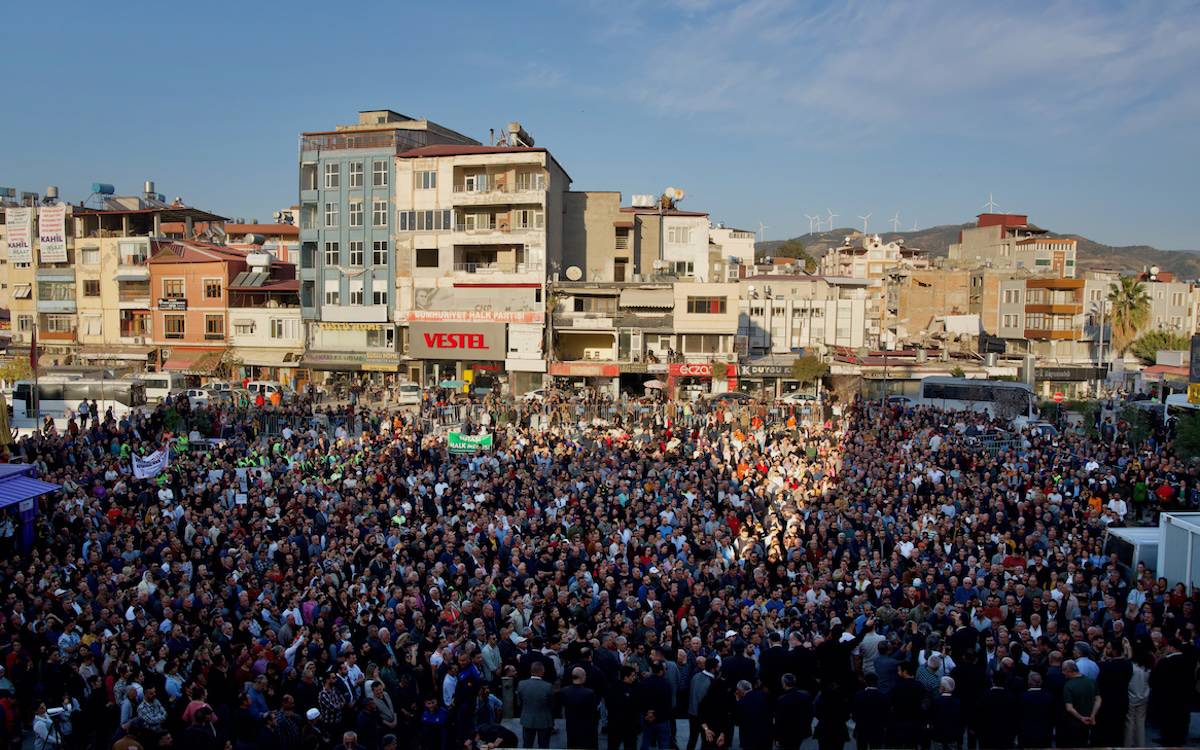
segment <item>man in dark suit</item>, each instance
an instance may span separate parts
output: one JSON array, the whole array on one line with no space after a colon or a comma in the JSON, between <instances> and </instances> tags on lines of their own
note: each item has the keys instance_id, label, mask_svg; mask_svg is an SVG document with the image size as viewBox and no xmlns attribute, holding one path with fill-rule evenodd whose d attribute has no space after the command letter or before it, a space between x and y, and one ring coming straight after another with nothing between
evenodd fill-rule
<instances>
[{"instance_id":1,"label":"man in dark suit","mask_svg":"<svg viewBox=\"0 0 1200 750\"><path fill-rule=\"evenodd\" d=\"M523 746L528 748L537 747L544 750L550 747L550 739L554 729L553 686L544 678L545 670L541 661L535 661L530 664L530 677L518 684L517 690L521 705L520 720L523 732Z\"/></svg>"},{"instance_id":2,"label":"man in dark suit","mask_svg":"<svg viewBox=\"0 0 1200 750\"><path fill-rule=\"evenodd\" d=\"M1047 747L1051 745L1055 720L1055 700L1053 695L1043 688L1043 677L1036 672L1031 672L1028 677L1028 689L1020 696L1020 718L1019 739L1022 747Z\"/></svg>"},{"instance_id":3,"label":"man in dark suit","mask_svg":"<svg viewBox=\"0 0 1200 750\"><path fill-rule=\"evenodd\" d=\"M1167 640L1166 654L1157 664L1150 674L1151 708L1161 730L1161 744L1165 746L1183 746L1187 741L1190 718L1190 704L1194 691L1194 668L1191 658L1182 652L1182 645L1176 637Z\"/></svg>"},{"instance_id":4,"label":"man in dark suit","mask_svg":"<svg viewBox=\"0 0 1200 750\"><path fill-rule=\"evenodd\" d=\"M735 711L736 720L739 732L740 747L744 750L772 750L771 713L767 695L764 691L755 689L752 684L744 680L737 683L735 693L737 701Z\"/></svg>"},{"instance_id":5,"label":"man in dark suit","mask_svg":"<svg viewBox=\"0 0 1200 750\"><path fill-rule=\"evenodd\" d=\"M582 667L575 667L571 673L572 684L561 690L560 700L563 707L568 747L583 750L595 750L598 745L599 697L595 691L586 686L588 672Z\"/></svg>"},{"instance_id":6,"label":"man in dark suit","mask_svg":"<svg viewBox=\"0 0 1200 750\"><path fill-rule=\"evenodd\" d=\"M883 746L886 742L889 712L890 708L888 698L878 688L878 676L869 672L865 677L866 687L855 694L851 707L851 714L855 724L854 736L857 748L864 750Z\"/></svg>"},{"instance_id":7,"label":"man in dark suit","mask_svg":"<svg viewBox=\"0 0 1200 750\"><path fill-rule=\"evenodd\" d=\"M1008 676L1000 669L993 674L992 686L981 698L979 704L979 714L978 737L981 748L1011 748L1017 727L1015 722L1017 705L1016 697L1008 690Z\"/></svg>"},{"instance_id":8,"label":"man in dark suit","mask_svg":"<svg viewBox=\"0 0 1200 750\"><path fill-rule=\"evenodd\" d=\"M769 635L769 647L760 655L759 667L763 684L772 696L778 697L782 690L781 678L787 669L789 659L788 650L784 647L780 634L776 631L772 631Z\"/></svg>"},{"instance_id":9,"label":"man in dark suit","mask_svg":"<svg viewBox=\"0 0 1200 750\"><path fill-rule=\"evenodd\" d=\"M639 712L642 717L643 740L642 746L651 750L667 750L671 745L672 702L675 691L665 678L665 668L662 661L654 661L651 665L651 674L642 681L639 702Z\"/></svg>"},{"instance_id":10,"label":"man in dark suit","mask_svg":"<svg viewBox=\"0 0 1200 750\"><path fill-rule=\"evenodd\" d=\"M961 702L954 694L956 686L953 677L942 677L939 683L939 694L932 700L929 711L929 737L933 750L939 750L961 747L966 725Z\"/></svg>"},{"instance_id":11,"label":"man in dark suit","mask_svg":"<svg viewBox=\"0 0 1200 750\"><path fill-rule=\"evenodd\" d=\"M618 680L610 691L607 698L608 722L608 747L612 750L638 750L641 721L640 716L638 674L636 669L628 664L620 667Z\"/></svg>"},{"instance_id":12,"label":"man in dark suit","mask_svg":"<svg viewBox=\"0 0 1200 750\"><path fill-rule=\"evenodd\" d=\"M620 679L620 671L621 663L616 651L615 635L608 631L602 638L600 648L596 650L592 661L599 669L604 676L608 689L616 686Z\"/></svg>"},{"instance_id":13,"label":"man in dark suit","mask_svg":"<svg viewBox=\"0 0 1200 750\"><path fill-rule=\"evenodd\" d=\"M787 672L781 679L781 685L783 692L777 700L774 707L774 733L781 750L799 750L800 746L811 734L813 718L813 698L811 694L799 688L796 676Z\"/></svg>"},{"instance_id":14,"label":"man in dark suit","mask_svg":"<svg viewBox=\"0 0 1200 750\"><path fill-rule=\"evenodd\" d=\"M735 653L723 661L721 667L722 676L734 685L743 680L754 683L757 677L757 669L753 657L753 647L739 640L735 645ZM741 644L740 653L737 644Z\"/></svg>"},{"instance_id":15,"label":"man in dark suit","mask_svg":"<svg viewBox=\"0 0 1200 750\"><path fill-rule=\"evenodd\" d=\"M924 688L913 677L914 669L913 664L907 661L901 663L897 685L889 696L891 707L887 741L889 746L897 748L915 748L920 743L924 719L923 703L927 694Z\"/></svg>"}]
</instances>

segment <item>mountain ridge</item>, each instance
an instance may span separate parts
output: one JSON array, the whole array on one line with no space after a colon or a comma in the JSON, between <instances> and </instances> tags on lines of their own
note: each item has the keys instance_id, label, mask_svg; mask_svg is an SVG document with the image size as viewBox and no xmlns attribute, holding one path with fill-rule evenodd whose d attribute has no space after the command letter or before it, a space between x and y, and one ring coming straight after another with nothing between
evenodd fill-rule
<instances>
[{"instance_id":1,"label":"mountain ridge","mask_svg":"<svg viewBox=\"0 0 1200 750\"><path fill-rule=\"evenodd\" d=\"M1077 266L1079 270L1114 269L1126 272L1139 272L1150 266L1156 266L1187 279L1200 279L1200 250L1163 250L1147 245L1111 246L1092 240L1080 234L1049 232L1047 236L1075 239L1077 243ZM946 257L950 243L958 242L959 231L975 224L949 224L902 232L876 232L885 242L903 238L905 245L928 251L932 257ZM788 240L771 240L756 243L756 254L760 257L768 255L785 242L798 239L813 258L819 258L830 248L840 245L847 235L856 239L863 234L860 229L845 227L827 231L803 234Z\"/></svg>"}]
</instances>

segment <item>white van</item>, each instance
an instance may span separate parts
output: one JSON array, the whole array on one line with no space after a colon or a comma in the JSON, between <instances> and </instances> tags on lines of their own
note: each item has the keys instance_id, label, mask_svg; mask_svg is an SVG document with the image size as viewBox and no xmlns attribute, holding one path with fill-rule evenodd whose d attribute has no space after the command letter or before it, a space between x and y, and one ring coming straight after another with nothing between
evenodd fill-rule
<instances>
[{"instance_id":1,"label":"white van","mask_svg":"<svg viewBox=\"0 0 1200 750\"><path fill-rule=\"evenodd\" d=\"M397 403L403 405L416 405L421 403L421 388L417 383L407 382L401 382L397 388Z\"/></svg>"},{"instance_id":2,"label":"white van","mask_svg":"<svg viewBox=\"0 0 1200 750\"><path fill-rule=\"evenodd\" d=\"M144 385L147 403L159 403L169 396L178 394L188 388L186 375L176 372L157 372L141 374L137 377Z\"/></svg>"},{"instance_id":3,"label":"white van","mask_svg":"<svg viewBox=\"0 0 1200 750\"><path fill-rule=\"evenodd\" d=\"M273 394L279 393L283 402L289 401L294 393L290 389L276 381L250 381L245 388L250 392L252 399L261 393L265 400L270 401Z\"/></svg>"}]
</instances>

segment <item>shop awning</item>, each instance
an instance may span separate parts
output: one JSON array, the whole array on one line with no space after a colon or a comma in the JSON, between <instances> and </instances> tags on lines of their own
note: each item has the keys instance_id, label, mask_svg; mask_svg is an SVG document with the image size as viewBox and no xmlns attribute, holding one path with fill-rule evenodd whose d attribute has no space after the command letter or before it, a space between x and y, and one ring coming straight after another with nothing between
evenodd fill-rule
<instances>
[{"instance_id":1,"label":"shop awning","mask_svg":"<svg viewBox=\"0 0 1200 750\"><path fill-rule=\"evenodd\" d=\"M202 350L185 350L177 349L172 351L162 369L194 375L211 375L220 363L222 353L218 351Z\"/></svg>"},{"instance_id":2,"label":"shop awning","mask_svg":"<svg viewBox=\"0 0 1200 750\"><path fill-rule=\"evenodd\" d=\"M235 349L235 356L245 365L268 367L297 367L301 357L300 353L282 349L244 347Z\"/></svg>"},{"instance_id":3,"label":"shop awning","mask_svg":"<svg viewBox=\"0 0 1200 750\"><path fill-rule=\"evenodd\" d=\"M0 508L11 506L60 489L60 485L41 481L30 476L33 470L33 466L26 464L8 464L0 467Z\"/></svg>"},{"instance_id":4,"label":"shop awning","mask_svg":"<svg viewBox=\"0 0 1200 750\"><path fill-rule=\"evenodd\" d=\"M619 306L623 308L640 308L671 309L674 305L673 292L670 288L656 289L623 289L620 294Z\"/></svg>"},{"instance_id":5,"label":"shop awning","mask_svg":"<svg viewBox=\"0 0 1200 750\"><path fill-rule=\"evenodd\" d=\"M32 293L32 284L18 284L14 285L12 295L14 299L27 299L31 297Z\"/></svg>"},{"instance_id":6,"label":"shop awning","mask_svg":"<svg viewBox=\"0 0 1200 750\"><path fill-rule=\"evenodd\" d=\"M149 279L149 269L145 267L140 268L126 268L118 269L113 276L114 280L119 281L143 281Z\"/></svg>"}]
</instances>

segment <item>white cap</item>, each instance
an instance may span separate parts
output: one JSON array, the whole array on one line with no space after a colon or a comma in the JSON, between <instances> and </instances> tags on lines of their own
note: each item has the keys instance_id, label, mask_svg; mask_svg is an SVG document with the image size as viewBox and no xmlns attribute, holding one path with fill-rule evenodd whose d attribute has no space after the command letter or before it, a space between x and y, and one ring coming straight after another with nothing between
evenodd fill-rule
<instances>
[{"instance_id":1,"label":"white cap","mask_svg":"<svg viewBox=\"0 0 1200 750\"><path fill-rule=\"evenodd\" d=\"M314 721L320 718L321 714L318 708L310 708L306 713L306 718L311 721Z\"/></svg>"}]
</instances>

